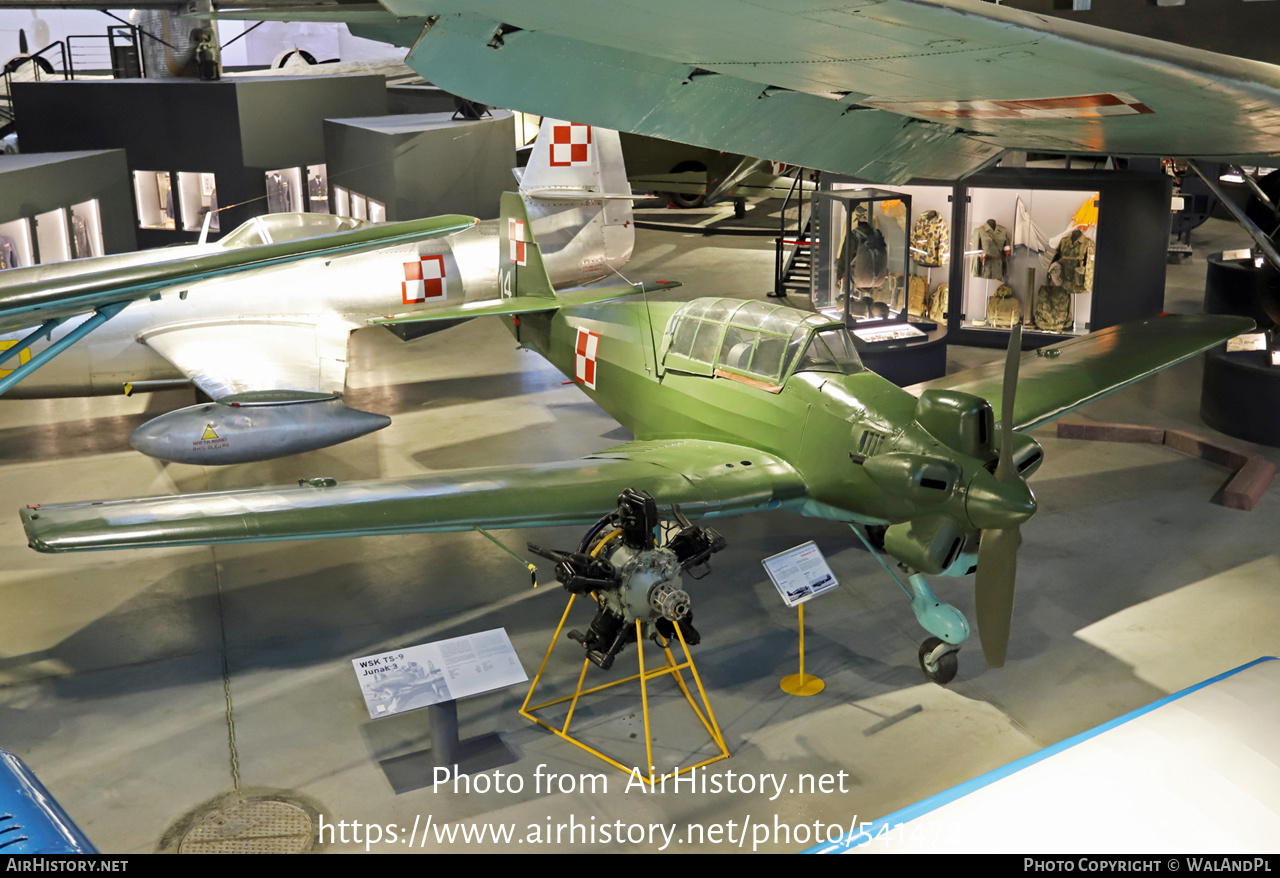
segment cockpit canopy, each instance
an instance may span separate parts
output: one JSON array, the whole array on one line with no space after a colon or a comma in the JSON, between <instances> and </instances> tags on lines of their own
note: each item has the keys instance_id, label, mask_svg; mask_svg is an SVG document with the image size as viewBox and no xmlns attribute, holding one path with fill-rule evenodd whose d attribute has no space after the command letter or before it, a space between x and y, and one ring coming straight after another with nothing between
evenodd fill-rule
<instances>
[{"instance_id":1,"label":"cockpit canopy","mask_svg":"<svg viewBox=\"0 0 1280 878\"><path fill-rule=\"evenodd\" d=\"M700 374L713 374L762 382L768 389L779 390L784 378L792 371L822 371L852 374L863 369L851 339L843 325L821 315L805 313L789 307L764 302L722 298L701 298L688 303L673 314L664 337L664 368Z\"/></svg>"},{"instance_id":2,"label":"cockpit canopy","mask_svg":"<svg viewBox=\"0 0 1280 878\"><path fill-rule=\"evenodd\" d=\"M323 214L301 213L264 214L250 219L222 238L218 243L225 249L236 249L261 245L307 239L323 235L353 230L368 225L366 221L354 218Z\"/></svg>"}]
</instances>

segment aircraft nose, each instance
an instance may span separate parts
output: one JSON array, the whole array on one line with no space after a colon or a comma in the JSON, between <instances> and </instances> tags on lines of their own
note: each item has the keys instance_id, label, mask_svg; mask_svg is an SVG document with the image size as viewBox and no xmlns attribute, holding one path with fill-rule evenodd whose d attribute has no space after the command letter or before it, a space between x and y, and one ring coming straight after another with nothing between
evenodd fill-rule
<instances>
[{"instance_id":1,"label":"aircraft nose","mask_svg":"<svg viewBox=\"0 0 1280 878\"><path fill-rule=\"evenodd\" d=\"M1005 482L998 481L993 474L983 470L976 474L971 481L966 494L966 512L973 526L981 530L1015 527L1026 521L1035 513L1037 506L1031 489L1021 477Z\"/></svg>"}]
</instances>

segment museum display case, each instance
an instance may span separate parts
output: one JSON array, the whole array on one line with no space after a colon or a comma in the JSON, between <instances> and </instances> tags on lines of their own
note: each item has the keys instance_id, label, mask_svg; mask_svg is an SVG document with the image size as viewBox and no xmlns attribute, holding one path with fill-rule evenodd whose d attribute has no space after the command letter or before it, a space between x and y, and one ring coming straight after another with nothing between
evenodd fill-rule
<instances>
[{"instance_id":1,"label":"museum display case","mask_svg":"<svg viewBox=\"0 0 1280 878\"><path fill-rule=\"evenodd\" d=\"M220 223L218 213L216 175L210 172L177 172L178 207L179 215L174 220L181 220L181 228L185 231L200 231L203 226L205 215L212 213L210 220L210 232L220 231Z\"/></svg>"},{"instance_id":2,"label":"museum display case","mask_svg":"<svg viewBox=\"0 0 1280 878\"><path fill-rule=\"evenodd\" d=\"M1059 334L1084 334L1089 328L1092 305L1099 193L1088 190L980 187L969 190L968 222L965 229L964 284L961 296L962 328L1007 330L1020 321L1026 330Z\"/></svg>"}]
</instances>

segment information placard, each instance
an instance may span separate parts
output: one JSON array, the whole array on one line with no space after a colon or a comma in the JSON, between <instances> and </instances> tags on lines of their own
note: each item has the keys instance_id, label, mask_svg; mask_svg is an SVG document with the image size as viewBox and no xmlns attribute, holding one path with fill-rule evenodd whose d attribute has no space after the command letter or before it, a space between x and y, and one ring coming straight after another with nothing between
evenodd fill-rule
<instances>
[{"instance_id":1,"label":"information placard","mask_svg":"<svg viewBox=\"0 0 1280 878\"><path fill-rule=\"evenodd\" d=\"M839 584L819 548L814 541L806 543L765 559L762 564L788 607L795 607L835 587Z\"/></svg>"},{"instance_id":2,"label":"information placard","mask_svg":"<svg viewBox=\"0 0 1280 878\"><path fill-rule=\"evenodd\" d=\"M527 676L504 629L500 628L351 660L370 715L375 719L500 688L528 680Z\"/></svg>"}]
</instances>

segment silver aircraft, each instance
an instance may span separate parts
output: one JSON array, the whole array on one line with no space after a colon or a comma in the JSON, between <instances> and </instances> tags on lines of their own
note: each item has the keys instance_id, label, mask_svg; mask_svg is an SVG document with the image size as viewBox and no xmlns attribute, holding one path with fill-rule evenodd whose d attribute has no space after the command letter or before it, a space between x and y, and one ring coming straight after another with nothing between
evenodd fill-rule
<instances>
[{"instance_id":1,"label":"silver aircraft","mask_svg":"<svg viewBox=\"0 0 1280 878\"><path fill-rule=\"evenodd\" d=\"M165 414L137 428L130 440L135 449L163 460L199 464L227 464L268 459L336 444L384 427L391 419L343 405L350 333L378 318L498 298L498 222L457 217L383 224L320 214L277 214L254 218L215 242L5 271L0 279L0 332L0 357L7 355L24 370L44 354L57 353L29 375L0 376L0 390L12 399L120 394L192 384L213 400ZM604 277L628 261L634 244L630 197L617 132L544 118L538 140L519 182L531 226L544 248L549 275L558 287L572 287ZM33 291L66 296L91 287L98 296L127 295L134 301L102 316L103 309L40 325L46 313L20 307ZM513 247L525 236L519 228L510 230ZM87 329L93 338L72 345ZM234 275L217 268L235 262ZM6 393L4 383L21 377Z\"/></svg>"}]
</instances>

